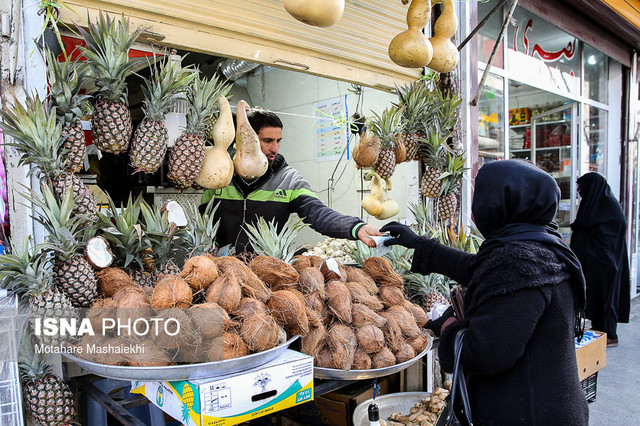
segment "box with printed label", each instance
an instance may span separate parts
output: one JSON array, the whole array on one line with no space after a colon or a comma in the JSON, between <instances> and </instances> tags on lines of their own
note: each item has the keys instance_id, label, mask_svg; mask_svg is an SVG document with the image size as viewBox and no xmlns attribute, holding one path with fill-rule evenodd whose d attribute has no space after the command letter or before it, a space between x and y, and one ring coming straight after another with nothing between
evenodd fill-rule
<instances>
[{"instance_id":1,"label":"box with printed label","mask_svg":"<svg viewBox=\"0 0 640 426\"><path fill-rule=\"evenodd\" d=\"M291 350L287 350L282 356L260 367L232 375L209 379L169 382L151 382L133 381L131 393L143 394L152 402L172 417L186 425L207 426L233 425L269 414L309 401L313 399L313 357Z\"/></svg>"},{"instance_id":2,"label":"box with printed label","mask_svg":"<svg viewBox=\"0 0 640 426\"><path fill-rule=\"evenodd\" d=\"M584 380L606 366L606 333L590 330L586 330L583 338L579 343L576 338L576 355L580 381Z\"/></svg>"},{"instance_id":3,"label":"box with printed label","mask_svg":"<svg viewBox=\"0 0 640 426\"><path fill-rule=\"evenodd\" d=\"M528 124L530 121L531 113L529 108L519 108L515 109L509 109L509 125L513 125Z\"/></svg>"}]
</instances>

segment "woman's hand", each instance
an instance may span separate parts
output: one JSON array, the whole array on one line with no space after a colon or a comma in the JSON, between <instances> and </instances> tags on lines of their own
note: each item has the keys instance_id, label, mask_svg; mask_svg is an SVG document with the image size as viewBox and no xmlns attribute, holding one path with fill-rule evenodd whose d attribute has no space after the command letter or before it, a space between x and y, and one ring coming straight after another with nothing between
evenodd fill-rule
<instances>
[{"instance_id":1,"label":"woman's hand","mask_svg":"<svg viewBox=\"0 0 640 426\"><path fill-rule=\"evenodd\" d=\"M383 226L380 230L382 232L388 232L393 238L389 239L384 242L384 246L401 245L408 248L415 248L420 238L416 233L411 230L411 228L398 222L394 221Z\"/></svg>"}]
</instances>

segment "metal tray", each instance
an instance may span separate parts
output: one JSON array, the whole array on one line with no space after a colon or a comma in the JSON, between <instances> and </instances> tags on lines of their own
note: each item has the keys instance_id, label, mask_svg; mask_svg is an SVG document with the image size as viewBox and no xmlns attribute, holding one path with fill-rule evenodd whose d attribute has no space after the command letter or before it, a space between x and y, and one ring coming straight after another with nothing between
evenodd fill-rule
<instances>
[{"instance_id":1,"label":"metal tray","mask_svg":"<svg viewBox=\"0 0 640 426\"><path fill-rule=\"evenodd\" d=\"M211 362L169 366L151 367L115 366L91 362L67 353L63 355L73 361L86 370L102 377L124 380L155 381L173 381L199 379L211 379L253 369L269 362L275 359L285 352L288 348L299 336L295 336L282 344L268 350L233 359Z\"/></svg>"},{"instance_id":2,"label":"metal tray","mask_svg":"<svg viewBox=\"0 0 640 426\"><path fill-rule=\"evenodd\" d=\"M357 370L344 370L318 367L314 367L314 378L334 380L358 380L378 378L397 373L407 368L419 360L430 351L432 347L433 339L429 336L429 340L425 349L415 357L402 363L379 369Z\"/></svg>"}]
</instances>

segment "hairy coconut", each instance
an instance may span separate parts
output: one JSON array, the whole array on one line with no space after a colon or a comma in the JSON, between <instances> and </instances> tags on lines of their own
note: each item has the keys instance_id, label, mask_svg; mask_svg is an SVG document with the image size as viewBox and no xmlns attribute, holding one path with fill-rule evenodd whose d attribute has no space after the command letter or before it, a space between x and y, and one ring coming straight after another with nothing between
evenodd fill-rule
<instances>
[{"instance_id":1,"label":"hairy coconut","mask_svg":"<svg viewBox=\"0 0 640 426\"><path fill-rule=\"evenodd\" d=\"M114 255L110 248L109 243L105 237L99 235L91 238L86 243L84 251L84 257L95 270L100 270L110 266L114 259Z\"/></svg>"},{"instance_id":2,"label":"hairy coconut","mask_svg":"<svg viewBox=\"0 0 640 426\"><path fill-rule=\"evenodd\" d=\"M342 322L348 324L352 323L352 304L350 291L342 281L333 280L326 283L326 289L328 298L327 305L335 317Z\"/></svg>"},{"instance_id":3,"label":"hairy coconut","mask_svg":"<svg viewBox=\"0 0 640 426\"><path fill-rule=\"evenodd\" d=\"M278 344L279 326L271 316L264 314L256 314L249 317L245 318L242 324L240 335L252 352L261 352L273 348Z\"/></svg>"},{"instance_id":4,"label":"hairy coconut","mask_svg":"<svg viewBox=\"0 0 640 426\"><path fill-rule=\"evenodd\" d=\"M405 303L406 299L403 292L401 288L395 286L387 285L381 285L379 291L379 298L386 309L392 306L401 306Z\"/></svg>"},{"instance_id":5,"label":"hairy coconut","mask_svg":"<svg viewBox=\"0 0 640 426\"><path fill-rule=\"evenodd\" d=\"M317 357L315 359L317 366L323 368L332 368L330 369L336 368L334 364L331 350L325 345L318 353Z\"/></svg>"},{"instance_id":6,"label":"hairy coconut","mask_svg":"<svg viewBox=\"0 0 640 426\"><path fill-rule=\"evenodd\" d=\"M235 317L242 319L258 314L268 314L267 306L264 303L257 299L249 297L243 297L235 309L230 313Z\"/></svg>"},{"instance_id":7,"label":"hairy coconut","mask_svg":"<svg viewBox=\"0 0 640 426\"><path fill-rule=\"evenodd\" d=\"M168 309L159 309L151 320L156 322L161 325L157 329L157 333L153 330L154 341L158 346L164 349L178 349L181 345L189 343L194 344L202 340L200 333L195 333L191 324L191 317L186 310L177 308L172 308Z\"/></svg>"},{"instance_id":8,"label":"hairy coconut","mask_svg":"<svg viewBox=\"0 0 640 426\"><path fill-rule=\"evenodd\" d=\"M229 313L236 309L242 297L242 291L237 276L232 272L228 272L219 276L209 287L206 292L205 299L208 302L212 302L216 303L226 310Z\"/></svg>"},{"instance_id":9,"label":"hairy coconut","mask_svg":"<svg viewBox=\"0 0 640 426\"><path fill-rule=\"evenodd\" d=\"M243 296L256 298L264 303L266 303L270 296L270 291L260 279L246 264L236 257L228 256L213 258L219 270L219 276L229 272L233 272L239 280Z\"/></svg>"},{"instance_id":10,"label":"hairy coconut","mask_svg":"<svg viewBox=\"0 0 640 426\"><path fill-rule=\"evenodd\" d=\"M127 305L146 306L150 304L150 300L142 286L126 286L119 289L115 293L111 298L118 303L121 301L126 300L126 302L122 302ZM137 300L140 302L136 305Z\"/></svg>"},{"instance_id":11,"label":"hairy coconut","mask_svg":"<svg viewBox=\"0 0 640 426\"><path fill-rule=\"evenodd\" d=\"M310 255L306 257L309 257L311 261L311 266L315 267L319 269L321 266L325 261L326 260L322 257L315 255Z\"/></svg>"},{"instance_id":12,"label":"hairy coconut","mask_svg":"<svg viewBox=\"0 0 640 426\"><path fill-rule=\"evenodd\" d=\"M294 268L299 273L304 269L308 267L312 267L313 265L312 260L309 256L301 255L297 255L292 258L291 263L291 264Z\"/></svg>"},{"instance_id":13,"label":"hairy coconut","mask_svg":"<svg viewBox=\"0 0 640 426\"><path fill-rule=\"evenodd\" d=\"M239 334L230 332L223 334L223 359L231 359L249 355L250 351L248 345L244 341ZM211 356L209 356L210 361L216 361L220 359L211 359ZM214 351L210 351L213 355Z\"/></svg>"},{"instance_id":14,"label":"hairy coconut","mask_svg":"<svg viewBox=\"0 0 640 426\"><path fill-rule=\"evenodd\" d=\"M392 366L396 364L396 359L393 353L389 348L385 346L377 353L372 356L372 367L375 369L379 369L388 367Z\"/></svg>"},{"instance_id":15,"label":"hairy coconut","mask_svg":"<svg viewBox=\"0 0 640 426\"><path fill-rule=\"evenodd\" d=\"M346 285L350 292L351 296L352 302L357 303L361 303L376 311L383 309L383 303L375 296L370 294L363 285L358 282L352 281L354 282L347 282Z\"/></svg>"},{"instance_id":16,"label":"hairy coconut","mask_svg":"<svg viewBox=\"0 0 640 426\"><path fill-rule=\"evenodd\" d=\"M317 327L311 327L309 332L301 339L301 350L302 352L311 356L316 357L325 344L325 338L327 334L326 328L322 324Z\"/></svg>"},{"instance_id":17,"label":"hairy coconut","mask_svg":"<svg viewBox=\"0 0 640 426\"><path fill-rule=\"evenodd\" d=\"M402 363L409 360L413 359L416 355L416 354L412 346L408 342L403 342L398 350L394 354L396 359L396 363Z\"/></svg>"},{"instance_id":18,"label":"hairy coconut","mask_svg":"<svg viewBox=\"0 0 640 426\"><path fill-rule=\"evenodd\" d=\"M359 346L368 354L377 353L385 344L385 338L383 333L381 329L373 325L368 324L364 326L357 329L356 334Z\"/></svg>"},{"instance_id":19,"label":"hairy coconut","mask_svg":"<svg viewBox=\"0 0 640 426\"><path fill-rule=\"evenodd\" d=\"M191 320L192 327L195 333L201 335L203 339L212 339L222 335L222 333L234 324L226 311L216 303L208 302L206 303L192 305L188 310Z\"/></svg>"},{"instance_id":20,"label":"hairy coconut","mask_svg":"<svg viewBox=\"0 0 640 426\"><path fill-rule=\"evenodd\" d=\"M100 339L91 349L93 352L91 356L93 362L108 365L120 366L130 364L126 354L114 353L114 348L126 348L130 346L128 341L120 337L112 337L105 339ZM84 344L84 338L81 342ZM154 349L158 347L154 345ZM84 349L87 350L86 346Z\"/></svg>"},{"instance_id":21,"label":"hairy coconut","mask_svg":"<svg viewBox=\"0 0 640 426\"><path fill-rule=\"evenodd\" d=\"M388 312L384 311L379 314L387 319L387 323L381 328L385 336L385 340L392 350L399 350L401 346L404 341L402 330L398 324L394 316Z\"/></svg>"},{"instance_id":22,"label":"hairy coconut","mask_svg":"<svg viewBox=\"0 0 640 426\"><path fill-rule=\"evenodd\" d=\"M320 265L320 270L324 277L325 283L334 280L338 280L343 282L347 282L347 271L345 267L341 263L336 260L332 258L328 258Z\"/></svg>"},{"instance_id":23,"label":"hairy coconut","mask_svg":"<svg viewBox=\"0 0 640 426\"><path fill-rule=\"evenodd\" d=\"M325 282L324 277L322 273L318 268L312 267L308 267L299 271L299 286L303 294L307 294L311 293L316 292L320 295L323 300L326 297L325 290Z\"/></svg>"},{"instance_id":24,"label":"hairy coconut","mask_svg":"<svg viewBox=\"0 0 640 426\"><path fill-rule=\"evenodd\" d=\"M356 336L349 326L338 324L330 329L327 334L326 340L331 352L333 363L338 369L346 370L350 370L357 345L357 340Z\"/></svg>"},{"instance_id":25,"label":"hairy coconut","mask_svg":"<svg viewBox=\"0 0 640 426\"><path fill-rule=\"evenodd\" d=\"M140 318L147 318L151 316L152 311L149 299L141 287L133 286L129 287L123 287L114 294L113 299L117 304L116 315L119 321L127 323L126 322Z\"/></svg>"},{"instance_id":26,"label":"hairy coconut","mask_svg":"<svg viewBox=\"0 0 640 426\"><path fill-rule=\"evenodd\" d=\"M370 308L362 304L354 303L352 309L352 322L353 326L357 327L361 327L369 324L374 325L379 328L382 328L387 322L386 318L380 315L374 311Z\"/></svg>"},{"instance_id":27,"label":"hairy coconut","mask_svg":"<svg viewBox=\"0 0 640 426\"><path fill-rule=\"evenodd\" d=\"M195 292L199 291L206 290L210 285L218 276L218 269L215 262L211 256L203 255L192 257L186 260L180 275L191 287Z\"/></svg>"},{"instance_id":28,"label":"hairy coconut","mask_svg":"<svg viewBox=\"0 0 640 426\"><path fill-rule=\"evenodd\" d=\"M353 148L352 156L358 168L371 167L375 165L378 159L380 151L380 146L381 142L379 137L372 132L365 129L361 135L359 143Z\"/></svg>"},{"instance_id":29,"label":"hairy coconut","mask_svg":"<svg viewBox=\"0 0 640 426\"><path fill-rule=\"evenodd\" d=\"M279 327L278 338L278 345L284 344L287 340L287 334L283 327Z\"/></svg>"},{"instance_id":30,"label":"hairy coconut","mask_svg":"<svg viewBox=\"0 0 640 426\"><path fill-rule=\"evenodd\" d=\"M403 306L392 306L386 310L397 319L396 320L402 331L403 335L409 338L413 338L423 333L420 329L416 324L415 320L412 314L407 311Z\"/></svg>"},{"instance_id":31,"label":"hairy coconut","mask_svg":"<svg viewBox=\"0 0 640 426\"><path fill-rule=\"evenodd\" d=\"M134 286L136 285L127 273L123 270L119 268L108 267L96 272L98 290L106 297L112 297L121 287Z\"/></svg>"},{"instance_id":32,"label":"hairy coconut","mask_svg":"<svg viewBox=\"0 0 640 426\"><path fill-rule=\"evenodd\" d=\"M307 306L305 306L307 316L309 323L309 327L312 328L319 327L323 324L323 320L320 314L312 310Z\"/></svg>"},{"instance_id":33,"label":"hairy coconut","mask_svg":"<svg viewBox=\"0 0 640 426\"><path fill-rule=\"evenodd\" d=\"M414 350L415 354L418 354L422 352L427 346L430 338L426 335L425 334L421 334L411 339L407 339L407 342L411 345Z\"/></svg>"},{"instance_id":34,"label":"hairy coconut","mask_svg":"<svg viewBox=\"0 0 640 426\"><path fill-rule=\"evenodd\" d=\"M404 283L402 277L395 272L390 262L386 258L380 257L370 257L365 260L363 268L365 272L371 276L375 281L382 285L383 284L396 286L402 288Z\"/></svg>"},{"instance_id":35,"label":"hairy coconut","mask_svg":"<svg viewBox=\"0 0 640 426\"><path fill-rule=\"evenodd\" d=\"M320 315L323 311L323 306L325 306L324 300L318 292L313 292L304 295L305 303L308 308L314 311Z\"/></svg>"},{"instance_id":36,"label":"hairy coconut","mask_svg":"<svg viewBox=\"0 0 640 426\"><path fill-rule=\"evenodd\" d=\"M207 350L213 345L217 345L221 349L223 345L222 340L222 334L216 338L211 340L204 340L202 339L198 342L188 342L180 346L180 348L175 352L174 359L180 363L184 363L188 364L197 363L208 362ZM222 359L222 355L220 355L220 360ZM223 350L219 350L220 354Z\"/></svg>"},{"instance_id":37,"label":"hairy coconut","mask_svg":"<svg viewBox=\"0 0 640 426\"><path fill-rule=\"evenodd\" d=\"M297 283L299 278L298 272L289 264L279 259L269 256L259 255L252 259L247 266L263 281L273 288L282 285Z\"/></svg>"},{"instance_id":38,"label":"hairy coconut","mask_svg":"<svg viewBox=\"0 0 640 426\"><path fill-rule=\"evenodd\" d=\"M155 308L173 308L171 307L187 308L191 306L193 299L193 293L191 288L185 280L175 275L164 275L157 283L151 299L151 305Z\"/></svg>"},{"instance_id":39,"label":"hairy coconut","mask_svg":"<svg viewBox=\"0 0 640 426\"><path fill-rule=\"evenodd\" d=\"M420 328L424 328L427 321L426 314L423 308L418 305L406 300L403 305L404 308L413 315L416 325Z\"/></svg>"},{"instance_id":40,"label":"hairy coconut","mask_svg":"<svg viewBox=\"0 0 640 426\"><path fill-rule=\"evenodd\" d=\"M151 340L145 340L142 344L143 350L139 351L142 353L134 353L126 354L125 356L130 366L145 367L155 367L172 365L174 363L168 353Z\"/></svg>"},{"instance_id":41,"label":"hairy coconut","mask_svg":"<svg viewBox=\"0 0 640 426\"><path fill-rule=\"evenodd\" d=\"M372 365L372 360L370 356L360 348L358 348L355 353L352 365L352 370L366 370L371 369Z\"/></svg>"},{"instance_id":42,"label":"hairy coconut","mask_svg":"<svg viewBox=\"0 0 640 426\"><path fill-rule=\"evenodd\" d=\"M115 320L116 314L117 302L111 298L101 298L94 301L91 306L86 312L85 316L90 320L93 330L103 330L103 323L105 319L111 319ZM103 332L106 334L112 334L112 330L107 329Z\"/></svg>"},{"instance_id":43,"label":"hairy coconut","mask_svg":"<svg viewBox=\"0 0 640 426\"><path fill-rule=\"evenodd\" d=\"M395 155L395 160L396 164L402 163L403 162L407 160L407 151L405 143L399 138L396 138L395 141L394 151Z\"/></svg>"},{"instance_id":44,"label":"hairy coconut","mask_svg":"<svg viewBox=\"0 0 640 426\"><path fill-rule=\"evenodd\" d=\"M325 326L329 325L331 322L335 320L334 316L331 311L327 304L323 304L322 308L322 312L320 313L320 317L322 322Z\"/></svg>"},{"instance_id":45,"label":"hairy coconut","mask_svg":"<svg viewBox=\"0 0 640 426\"><path fill-rule=\"evenodd\" d=\"M378 287L374 280L365 272L361 269L354 267L347 267L347 281L357 282L361 284L370 294L374 295L378 294Z\"/></svg>"},{"instance_id":46,"label":"hairy coconut","mask_svg":"<svg viewBox=\"0 0 640 426\"><path fill-rule=\"evenodd\" d=\"M309 330L309 324L306 312L306 307L304 301L299 298L294 292L287 290L280 290L272 293L271 297L267 303L268 308L276 321L280 325L289 333L302 336L306 335Z\"/></svg>"},{"instance_id":47,"label":"hairy coconut","mask_svg":"<svg viewBox=\"0 0 640 426\"><path fill-rule=\"evenodd\" d=\"M97 362L97 354L90 349L96 346L100 346L101 342L105 337L97 333L93 335L87 334L83 335L81 339L71 345L73 348L79 348L72 353L76 354L77 353L80 358L93 362ZM119 364L120 365L124 363Z\"/></svg>"}]
</instances>

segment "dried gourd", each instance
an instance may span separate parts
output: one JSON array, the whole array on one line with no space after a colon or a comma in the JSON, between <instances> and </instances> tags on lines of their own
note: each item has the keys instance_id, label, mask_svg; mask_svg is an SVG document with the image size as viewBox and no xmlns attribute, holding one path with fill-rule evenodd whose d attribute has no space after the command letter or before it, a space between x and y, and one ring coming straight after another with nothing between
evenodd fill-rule
<instances>
[{"instance_id":1,"label":"dried gourd","mask_svg":"<svg viewBox=\"0 0 640 426\"><path fill-rule=\"evenodd\" d=\"M333 25L340 20L344 11L345 4L345 0L283 0L283 5L288 13L301 22L314 26L323 27L328 27Z\"/></svg>"},{"instance_id":2,"label":"dried gourd","mask_svg":"<svg viewBox=\"0 0 640 426\"><path fill-rule=\"evenodd\" d=\"M420 68L426 66L431 62L433 55L433 48L431 42L422 31L429 21L431 13L431 0L412 0L407 13L407 20L408 29L394 37L389 46L388 50L389 56L393 62L401 66L411 68Z\"/></svg>"},{"instance_id":3,"label":"dried gourd","mask_svg":"<svg viewBox=\"0 0 640 426\"><path fill-rule=\"evenodd\" d=\"M434 36L429 39L433 48L433 57L427 66L435 71L442 73L447 73L453 70L457 65L459 58L459 53L456 47L451 40L457 30L458 22L453 4L453 0L441 0L443 5L443 11L434 24Z\"/></svg>"},{"instance_id":4,"label":"dried gourd","mask_svg":"<svg viewBox=\"0 0 640 426\"><path fill-rule=\"evenodd\" d=\"M204 188L211 189L217 189L225 187L229 184L233 176L234 170L234 164L227 150L233 141L235 130L230 106L228 101L225 96L220 96L217 101L220 110L218 118L212 129L212 133L214 140L214 146L206 148L204 160L202 168L195 180L195 183Z\"/></svg>"}]
</instances>

